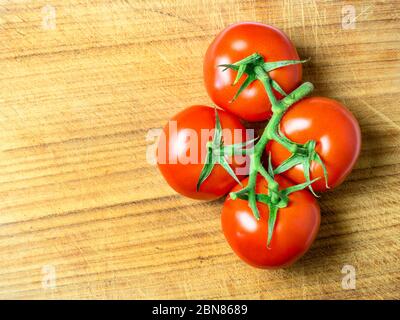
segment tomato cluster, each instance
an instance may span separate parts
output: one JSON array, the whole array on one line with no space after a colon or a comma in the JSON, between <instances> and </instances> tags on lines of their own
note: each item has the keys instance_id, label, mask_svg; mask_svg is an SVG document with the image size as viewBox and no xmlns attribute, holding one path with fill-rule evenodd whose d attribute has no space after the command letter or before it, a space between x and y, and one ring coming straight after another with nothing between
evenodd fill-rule
<instances>
[{"instance_id":1,"label":"tomato cluster","mask_svg":"<svg viewBox=\"0 0 400 320\"><path fill-rule=\"evenodd\" d=\"M219 198L229 193L224 203L221 218L223 232L230 246L242 260L256 267L273 268L288 266L299 258L309 249L317 234L320 222L320 209L312 192L323 192L338 186L351 171L359 155L361 143L360 129L356 119L340 102L322 97L304 97L313 89L310 83L301 84L302 72L302 63L293 44L283 32L273 27L257 23L237 23L223 30L210 45L206 53L204 63L204 74L205 86L210 97L218 108L197 105L187 108L172 118L164 128L157 151L158 167L169 185L178 192L190 198L210 200ZM268 120L265 130L257 141L240 121L252 122Z\"/></svg>"}]
</instances>

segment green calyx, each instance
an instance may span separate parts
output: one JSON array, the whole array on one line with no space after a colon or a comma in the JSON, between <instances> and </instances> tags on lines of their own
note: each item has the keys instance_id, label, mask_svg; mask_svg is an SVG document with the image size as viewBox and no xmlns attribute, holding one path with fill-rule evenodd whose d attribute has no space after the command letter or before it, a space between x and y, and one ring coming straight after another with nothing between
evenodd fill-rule
<instances>
[{"instance_id":1,"label":"green calyx","mask_svg":"<svg viewBox=\"0 0 400 320\"><path fill-rule=\"evenodd\" d=\"M326 187L329 188L328 183L328 173L326 167L319 154L315 151L316 142L310 139L306 144L302 145L295 145L294 151L291 156L279 165L274 171L275 174L279 174L284 172L300 164L303 168L304 176L306 180L306 183L309 183L309 189L313 194L314 196L318 197L314 191L312 187L310 176L310 167L313 160L315 162L322 166ZM292 149L294 148L288 147Z\"/></svg>"},{"instance_id":2,"label":"green calyx","mask_svg":"<svg viewBox=\"0 0 400 320\"><path fill-rule=\"evenodd\" d=\"M217 109L215 109L215 127L213 136L212 141L207 142L206 148L207 148L206 156L205 161L196 186L196 190L199 191L201 184L208 178L212 171L215 165L218 164L222 166L237 183L241 184L240 181L226 159L229 156L240 155L244 155L249 153L253 150L251 148L247 149L246 148L253 145L256 139L254 139L240 143L229 145L224 145L223 140L222 129Z\"/></svg>"},{"instance_id":3,"label":"green calyx","mask_svg":"<svg viewBox=\"0 0 400 320\"><path fill-rule=\"evenodd\" d=\"M242 84L233 98L231 102L235 101L242 91L259 78L259 74L257 74L257 67L262 69L267 76L269 72L279 68L291 65L307 62L309 60L287 60L272 62L265 62L263 57L259 53L255 53L235 63L231 64L223 64L219 66L224 68L224 70L231 69L237 71L237 75L232 85L236 85L243 75L246 74L247 76L245 80ZM285 92L275 80L271 79L271 84L273 88L283 96L287 95Z\"/></svg>"},{"instance_id":4,"label":"green calyx","mask_svg":"<svg viewBox=\"0 0 400 320\"><path fill-rule=\"evenodd\" d=\"M304 83L296 89L290 93L286 93L280 86L268 73L274 70L296 64L307 62L309 60L290 60L266 62L260 54L255 53L235 63L220 65L225 69L231 69L237 71L237 75L233 85L237 84L245 74L246 78L242 83L232 100L233 101L252 83L257 80L263 84L271 104L272 116L258 142L254 147L254 151L250 156L250 168L248 184L240 190L229 193L232 200L238 199L246 200L256 219L260 219L260 215L257 202L265 203L269 209L267 246L270 245L279 209L285 208L289 202L289 195L294 192L302 190L308 187L315 196L311 186L317 179L310 180L310 166L312 161L319 163L323 168L326 185L328 180L327 170L321 158L315 149L316 141L310 141L305 144L298 144L286 138L280 130L280 122L284 114L290 106L302 99L313 90L313 85L308 82ZM290 151L292 155L278 167L274 169L271 163L271 156L269 156L267 169L261 164L261 157L264 152L266 144L272 140L276 141ZM286 171L299 164L303 165L306 182L281 190L273 175ZM268 182L268 194L257 194L255 190L259 173ZM280 101L276 98L274 90L284 96Z\"/></svg>"}]
</instances>

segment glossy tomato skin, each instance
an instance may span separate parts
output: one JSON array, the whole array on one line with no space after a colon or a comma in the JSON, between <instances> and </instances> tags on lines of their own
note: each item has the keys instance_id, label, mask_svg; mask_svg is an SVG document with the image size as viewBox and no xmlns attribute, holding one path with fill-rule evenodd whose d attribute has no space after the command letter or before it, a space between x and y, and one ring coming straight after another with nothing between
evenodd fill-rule
<instances>
[{"instance_id":1,"label":"glossy tomato skin","mask_svg":"<svg viewBox=\"0 0 400 320\"><path fill-rule=\"evenodd\" d=\"M321 97L310 97L302 100L290 107L282 119L280 127L283 134L293 141L302 144L310 140L316 140L316 150L321 157L327 169L328 175L328 184L331 189L339 185L351 171L359 155L361 146L361 135L359 126L357 121L350 111L340 103L332 99ZM291 155L284 147L275 142L271 142L267 147L267 152L271 151L273 165L277 166ZM310 169L312 179L319 177L321 178L311 185L316 192L323 192L327 190L322 168L319 164L312 162ZM281 174L297 183L301 183L305 181L303 167L299 165Z\"/></svg>"},{"instance_id":2,"label":"glossy tomato skin","mask_svg":"<svg viewBox=\"0 0 400 320\"><path fill-rule=\"evenodd\" d=\"M271 26L252 22L233 24L221 32L210 45L205 56L203 69L206 89L213 102L222 108L248 121L263 121L271 116L271 107L263 85L257 80L241 93L235 101L230 102L245 79L244 75L236 86L232 86L237 73L229 69L225 71L217 65L234 63L254 53L260 53L267 62L283 60L299 60L296 49L286 35L281 31ZM269 75L278 82L284 91L288 93L294 90L301 83L302 71L301 63L274 70ZM275 91L276 97L281 98L280 94Z\"/></svg>"},{"instance_id":3,"label":"glossy tomato skin","mask_svg":"<svg viewBox=\"0 0 400 320\"><path fill-rule=\"evenodd\" d=\"M261 203L257 203L260 214L260 219L256 220L246 200L233 200L228 196L223 207L221 219L223 232L229 244L236 254L245 262L255 267L270 269L289 266L303 255L309 248L313 242L318 232L320 223L320 209L317 202L310 192L305 190L289 194L289 203L287 207L279 210L271 242L267 248L267 240L269 209L267 205ZM267 184L264 179L259 176L257 179L256 190L257 193L267 193ZM276 180L282 189L294 184L284 177L276 176ZM236 191L242 188L238 185L231 191ZM246 186L249 179L246 179L241 182Z\"/></svg>"},{"instance_id":4,"label":"glossy tomato skin","mask_svg":"<svg viewBox=\"0 0 400 320\"><path fill-rule=\"evenodd\" d=\"M234 179L217 163L210 175L200 187L199 191L196 191L196 185L203 167L205 159L205 146L208 141L212 140L213 130L215 127L215 112L214 108L196 105L185 109L173 117L163 129L163 135L160 139L157 151L157 160L159 169L170 186L176 191L184 196L196 199L211 200L219 198L229 192L236 183ZM218 110L218 112L223 132L223 139L226 145L234 143L238 143L246 141L246 130L238 118L222 110ZM247 175L246 165L248 165L248 157L240 156L234 156L231 166L234 170L241 168L242 172L236 171L238 178L242 179ZM202 138L202 130L208 130L211 134ZM176 125L176 133L170 130L174 122ZM192 131L193 137L187 134Z\"/></svg>"}]
</instances>

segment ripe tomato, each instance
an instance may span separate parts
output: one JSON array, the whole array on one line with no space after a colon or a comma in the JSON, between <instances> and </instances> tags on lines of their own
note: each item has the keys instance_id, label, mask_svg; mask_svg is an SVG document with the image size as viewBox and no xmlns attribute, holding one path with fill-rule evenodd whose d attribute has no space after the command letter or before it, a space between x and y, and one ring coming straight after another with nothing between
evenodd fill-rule
<instances>
[{"instance_id":1,"label":"ripe tomato","mask_svg":"<svg viewBox=\"0 0 400 320\"><path fill-rule=\"evenodd\" d=\"M229 244L237 255L244 261L253 266L261 268L271 268L284 267L290 265L304 254L309 248L313 242L319 229L320 221L320 210L317 202L308 190L301 190L293 193L289 195L289 203L287 207L279 209L272 238L269 247L267 247L267 240L269 209L267 205L259 202L257 204L260 214L260 219L256 220L251 209L249 208L247 200L233 200L228 196L223 207L221 219L223 232ZM267 183L261 176L257 176L256 193L268 193ZM280 185L281 188L286 188L293 184L285 178L280 176L276 176L276 180ZM231 191L237 191L242 188L238 185ZM248 179L242 181L243 185L247 185Z\"/></svg>"},{"instance_id":2,"label":"ripe tomato","mask_svg":"<svg viewBox=\"0 0 400 320\"><path fill-rule=\"evenodd\" d=\"M254 53L258 53L262 55L267 63L282 60L300 60L296 50L286 35L281 31L271 26L258 23L247 22L232 25L221 32L211 44L206 52L203 69L206 89L213 102L222 108L248 121L264 121L271 115L271 106L264 88L260 81L256 80L239 95L235 101L231 102L245 78L245 74L236 85L232 86L237 73L230 69L225 71L218 65L225 64L232 64ZM280 68L270 72L270 76L279 84L284 91L288 93L294 90L301 83L302 71L301 63ZM275 92L277 98L283 98L280 94Z\"/></svg>"},{"instance_id":3,"label":"ripe tomato","mask_svg":"<svg viewBox=\"0 0 400 320\"><path fill-rule=\"evenodd\" d=\"M236 183L236 182L221 165L216 164L211 173L196 192L196 186L206 158L206 143L212 139L215 126L215 109L210 107L197 105L187 108L173 117L163 130L163 134L160 138L157 151L157 160L159 169L169 185L179 193L185 196L196 199L205 199L209 200L216 199L228 193ZM225 145L229 145L235 143L240 143L246 141L246 130L237 117L222 110L218 110L219 117L222 129L222 138ZM246 156L235 156L230 158L231 166L240 180L247 175L246 165L249 163Z\"/></svg>"},{"instance_id":4,"label":"ripe tomato","mask_svg":"<svg viewBox=\"0 0 400 320\"><path fill-rule=\"evenodd\" d=\"M328 184L331 189L339 185L351 171L360 153L361 141L360 129L357 121L353 115L343 105L336 101L331 99L320 97L310 97L302 100L290 107L282 119L280 126L282 133L291 140L297 143L303 144L310 140L316 141L316 150L327 168L328 176ZM274 141L267 144L267 151L271 151L272 161L273 165L277 166L290 156L290 153L281 145ZM310 168L310 179L321 178L311 185L315 191L326 191L325 181L322 167L318 163L312 162ZM305 182L303 167L302 165L298 165L281 174L289 178L296 183L300 183Z\"/></svg>"}]
</instances>

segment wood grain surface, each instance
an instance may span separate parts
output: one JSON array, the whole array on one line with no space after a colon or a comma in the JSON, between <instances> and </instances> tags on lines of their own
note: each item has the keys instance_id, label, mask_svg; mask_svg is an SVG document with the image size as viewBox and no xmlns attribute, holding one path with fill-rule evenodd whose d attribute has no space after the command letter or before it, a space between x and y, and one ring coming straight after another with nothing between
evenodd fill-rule
<instances>
[{"instance_id":1,"label":"wood grain surface","mask_svg":"<svg viewBox=\"0 0 400 320\"><path fill-rule=\"evenodd\" d=\"M0 298L40 298L151 299L158 298L333 299L400 298L400 179L400 27L399 23L400 3L396 1L212 1L54 0L0 0ZM162 127L172 115L190 104L211 104L202 82L202 58L210 41L224 27L237 21L258 21L279 27L291 37L302 57L311 57L311 62L305 65L304 79L313 82L316 87L315 95L323 95L340 100L354 113L361 125L363 141L361 156L352 174L341 187L321 197L322 223L318 238L310 251L295 265L285 270L265 271L248 267L233 254L222 235L219 219L222 201L198 202L179 196L166 184L156 168L146 160L146 153L154 140L146 139L149 130ZM356 289L347 290L342 287L342 267L352 265L356 273ZM342 21L350 10L346 5L351 5L355 12L354 29Z\"/></svg>"}]
</instances>

